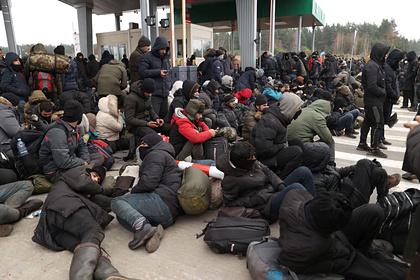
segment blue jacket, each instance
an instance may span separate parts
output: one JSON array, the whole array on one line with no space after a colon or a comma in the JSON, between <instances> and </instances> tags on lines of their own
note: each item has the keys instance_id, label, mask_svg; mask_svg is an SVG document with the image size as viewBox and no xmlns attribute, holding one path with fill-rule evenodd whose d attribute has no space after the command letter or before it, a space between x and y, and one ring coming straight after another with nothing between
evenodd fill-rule
<instances>
[{"instance_id":1,"label":"blue jacket","mask_svg":"<svg viewBox=\"0 0 420 280\"><path fill-rule=\"evenodd\" d=\"M63 74L62 79L62 87L63 92L66 91L79 90L77 81L78 79L78 69L76 61L74 59L69 61L69 69L67 73Z\"/></svg>"},{"instance_id":2,"label":"blue jacket","mask_svg":"<svg viewBox=\"0 0 420 280\"><path fill-rule=\"evenodd\" d=\"M5 60L7 67L4 72L0 84L0 89L4 92L10 92L20 97L21 100L25 100L30 94L30 90L25 80L23 73L14 71L11 67L13 61L20 57L16 53L10 52L6 54Z\"/></svg>"}]
</instances>

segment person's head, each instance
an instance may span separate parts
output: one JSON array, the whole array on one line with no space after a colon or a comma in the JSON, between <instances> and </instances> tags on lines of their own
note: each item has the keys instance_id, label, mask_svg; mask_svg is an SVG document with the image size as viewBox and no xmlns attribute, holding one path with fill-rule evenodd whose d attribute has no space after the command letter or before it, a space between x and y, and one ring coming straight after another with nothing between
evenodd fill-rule
<instances>
[{"instance_id":1,"label":"person's head","mask_svg":"<svg viewBox=\"0 0 420 280\"><path fill-rule=\"evenodd\" d=\"M199 94L200 87L199 84L193 81L189 80L185 80L182 87L183 93L186 99L189 100L192 98L198 98Z\"/></svg>"},{"instance_id":2,"label":"person's head","mask_svg":"<svg viewBox=\"0 0 420 280\"><path fill-rule=\"evenodd\" d=\"M54 53L57 54L61 55L65 55L65 47L62 45L57 46L54 50Z\"/></svg>"},{"instance_id":3,"label":"person's head","mask_svg":"<svg viewBox=\"0 0 420 280\"><path fill-rule=\"evenodd\" d=\"M287 92L286 91L283 95L279 105L281 113L283 113L286 117L289 122L290 122L298 117L302 111L303 100L298 96L295 94Z\"/></svg>"},{"instance_id":4,"label":"person's head","mask_svg":"<svg viewBox=\"0 0 420 280\"><path fill-rule=\"evenodd\" d=\"M232 108L232 109L236 107L237 101L236 97L232 95L226 95L223 100L227 107Z\"/></svg>"},{"instance_id":5,"label":"person's head","mask_svg":"<svg viewBox=\"0 0 420 280\"><path fill-rule=\"evenodd\" d=\"M253 146L248 142L236 142L232 147L230 151L229 158L231 163L237 168L243 169L246 170L250 170L253 166L256 160L256 154L254 146Z\"/></svg>"},{"instance_id":6,"label":"person's head","mask_svg":"<svg viewBox=\"0 0 420 280\"><path fill-rule=\"evenodd\" d=\"M161 136L155 132L153 132L146 135L140 140L139 151L139 155L142 161L143 160L149 152L152 147L153 147L162 141L163 141Z\"/></svg>"},{"instance_id":7,"label":"person's head","mask_svg":"<svg viewBox=\"0 0 420 280\"><path fill-rule=\"evenodd\" d=\"M43 118L50 118L52 116L53 110L53 104L49 101L43 101L39 104L39 108L40 114Z\"/></svg>"},{"instance_id":8,"label":"person's head","mask_svg":"<svg viewBox=\"0 0 420 280\"><path fill-rule=\"evenodd\" d=\"M77 59L81 61L85 58L84 57L83 53L79 52L78 54L77 52L76 59Z\"/></svg>"},{"instance_id":9,"label":"person's head","mask_svg":"<svg viewBox=\"0 0 420 280\"><path fill-rule=\"evenodd\" d=\"M143 53L149 52L150 51L151 41L145 36L143 36L139 39L138 46Z\"/></svg>"},{"instance_id":10,"label":"person's head","mask_svg":"<svg viewBox=\"0 0 420 280\"><path fill-rule=\"evenodd\" d=\"M87 169L86 170L89 174L92 180L93 181L99 184L101 184L105 178L106 174L106 168L102 166L98 166L96 167L95 167Z\"/></svg>"},{"instance_id":11,"label":"person's head","mask_svg":"<svg viewBox=\"0 0 420 280\"><path fill-rule=\"evenodd\" d=\"M261 112L264 112L269 108L266 95L260 94L256 96L255 105L256 109Z\"/></svg>"},{"instance_id":12,"label":"person's head","mask_svg":"<svg viewBox=\"0 0 420 280\"><path fill-rule=\"evenodd\" d=\"M230 89L233 88L233 79L232 77L228 75L224 75L222 78L222 85Z\"/></svg>"},{"instance_id":13,"label":"person's head","mask_svg":"<svg viewBox=\"0 0 420 280\"><path fill-rule=\"evenodd\" d=\"M81 103L75 100L70 100L65 103L64 108L64 113L62 119L64 121L74 128L79 124L81 123L83 115L83 107Z\"/></svg>"},{"instance_id":14,"label":"person's head","mask_svg":"<svg viewBox=\"0 0 420 280\"><path fill-rule=\"evenodd\" d=\"M266 51L265 51L262 56L265 58L268 58L269 57L269 53Z\"/></svg>"},{"instance_id":15,"label":"person's head","mask_svg":"<svg viewBox=\"0 0 420 280\"><path fill-rule=\"evenodd\" d=\"M221 86L220 85L216 80L212 79L211 79L209 83L207 84L206 88L207 92L208 92L214 96L216 96L220 94L220 90ZM222 80L223 82L223 79Z\"/></svg>"},{"instance_id":16,"label":"person's head","mask_svg":"<svg viewBox=\"0 0 420 280\"><path fill-rule=\"evenodd\" d=\"M90 54L88 58L90 62L91 61L95 61L96 59L94 54Z\"/></svg>"},{"instance_id":17,"label":"person's head","mask_svg":"<svg viewBox=\"0 0 420 280\"><path fill-rule=\"evenodd\" d=\"M202 119L203 113L204 113L205 105L203 102L197 99L191 99L188 103L185 108L186 115L190 121L197 121L201 119Z\"/></svg>"},{"instance_id":18,"label":"person's head","mask_svg":"<svg viewBox=\"0 0 420 280\"><path fill-rule=\"evenodd\" d=\"M19 97L16 95L12 93L8 92L4 93L0 96L10 103L11 107L17 107L19 103Z\"/></svg>"},{"instance_id":19,"label":"person's head","mask_svg":"<svg viewBox=\"0 0 420 280\"><path fill-rule=\"evenodd\" d=\"M142 87L143 89L143 93L146 98L147 98L151 97L155 90L155 85L154 80L150 78L145 78L147 79L144 79Z\"/></svg>"},{"instance_id":20,"label":"person's head","mask_svg":"<svg viewBox=\"0 0 420 280\"><path fill-rule=\"evenodd\" d=\"M338 192L322 192L305 204L305 217L311 226L317 231L322 234L328 235L343 228L343 227L347 225L352 215L352 207L348 199L342 194Z\"/></svg>"},{"instance_id":21,"label":"person's head","mask_svg":"<svg viewBox=\"0 0 420 280\"><path fill-rule=\"evenodd\" d=\"M307 80L306 85L306 87L312 87L313 85L313 81L311 80Z\"/></svg>"}]
</instances>

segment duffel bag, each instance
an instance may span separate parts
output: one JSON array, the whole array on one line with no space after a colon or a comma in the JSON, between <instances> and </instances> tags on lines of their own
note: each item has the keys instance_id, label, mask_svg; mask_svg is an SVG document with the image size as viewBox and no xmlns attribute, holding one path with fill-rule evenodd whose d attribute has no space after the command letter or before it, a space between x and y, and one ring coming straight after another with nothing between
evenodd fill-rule
<instances>
[{"instance_id":1,"label":"duffel bag","mask_svg":"<svg viewBox=\"0 0 420 280\"><path fill-rule=\"evenodd\" d=\"M261 241L252 242L248 247L247 254L247 268L249 271L253 280L275 280L279 279L288 280L344 280L343 276L332 274L327 275L327 274L298 275L285 266L280 265L277 261L279 255L281 251L277 239L273 238L267 238Z\"/></svg>"},{"instance_id":2,"label":"duffel bag","mask_svg":"<svg viewBox=\"0 0 420 280\"><path fill-rule=\"evenodd\" d=\"M39 54L31 54L28 59L29 59L29 69L32 73L32 71L38 71L50 73L56 73L60 74L67 73L69 68L69 58L64 55L53 54L41 53Z\"/></svg>"},{"instance_id":3,"label":"duffel bag","mask_svg":"<svg viewBox=\"0 0 420 280\"><path fill-rule=\"evenodd\" d=\"M247 251L248 246L251 242L263 240L265 237L270 235L270 230L268 222L263 219L252 219L240 217L217 217L216 219L208 223L201 235L197 236L197 238L204 235L204 240L211 250L218 254L229 253L236 255L245 255Z\"/></svg>"},{"instance_id":4,"label":"duffel bag","mask_svg":"<svg viewBox=\"0 0 420 280\"><path fill-rule=\"evenodd\" d=\"M210 182L208 176L199 169L192 166L184 170L183 178L181 187L178 189L177 196L180 204L185 213L189 215L196 215L204 213L209 207L210 203Z\"/></svg>"}]
</instances>

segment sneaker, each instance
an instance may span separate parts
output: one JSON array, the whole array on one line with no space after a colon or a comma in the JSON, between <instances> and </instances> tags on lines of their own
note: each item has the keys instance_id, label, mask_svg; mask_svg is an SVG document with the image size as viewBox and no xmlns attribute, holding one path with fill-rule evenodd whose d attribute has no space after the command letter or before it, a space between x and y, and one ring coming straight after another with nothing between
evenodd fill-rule
<instances>
[{"instance_id":1,"label":"sneaker","mask_svg":"<svg viewBox=\"0 0 420 280\"><path fill-rule=\"evenodd\" d=\"M411 181L417 179L417 176L408 172L406 174L405 172L402 176L403 179Z\"/></svg>"},{"instance_id":2,"label":"sneaker","mask_svg":"<svg viewBox=\"0 0 420 280\"><path fill-rule=\"evenodd\" d=\"M355 134L348 132L346 132L344 136L348 137L349 138L356 139L357 138Z\"/></svg>"},{"instance_id":3,"label":"sneaker","mask_svg":"<svg viewBox=\"0 0 420 280\"><path fill-rule=\"evenodd\" d=\"M152 227L149 223L145 223L142 229L135 231L134 234L133 240L129 242L128 247L132 250L134 250L140 247L146 243L150 238L152 238L156 231L156 227Z\"/></svg>"},{"instance_id":4,"label":"sneaker","mask_svg":"<svg viewBox=\"0 0 420 280\"><path fill-rule=\"evenodd\" d=\"M369 146L365 143L361 143L357 146L357 150L360 151L365 151L370 152L371 150Z\"/></svg>"},{"instance_id":5,"label":"sneaker","mask_svg":"<svg viewBox=\"0 0 420 280\"><path fill-rule=\"evenodd\" d=\"M387 148L381 141L378 145L378 149L379 148L383 150L387 150Z\"/></svg>"},{"instance_id":6,"label":"sneaker","mask_svg":"<svg viewBox=\"0 0 420 280\"><path fill-rule=\"evenodd\" d=\"M367 155L375 157L383 158L387 158L387 155L384 153L379 149L373 149L367 153Z\"/></svg>"},{"instance_id":7,"label":"sneaker","mask_svg":"<svg viewBox=\"0 0 420 280\"><path fill-rule=\"evenodd\" d=\"M388 189L390 189L398 185L401 181L401 175L396 173L397 174L388 175L388 185L387 183Z\"/></svg>"},{"instance_id":8,"label":"sneaker","mask_svg":"<svg viewBox=\"0 0 420 280\"><path fill-rule=\"evenodd\" d=\"M145 248L146 246L146 250L148 253L152 253L154 252L158 249L160 245L160 241L161 241L164 235L164 230L162 225L158 225L156 229L155 233L147 242Z\"/></svg>"},{"instance_id":9,"label":"sneaker","mask_svg":"<svg viewBox=\"0 0 420 280\"><path fill-rule=\"evenodd\" d=\"M0 237L6 237L10 235L13 230L13 225L9 224L1 224L0 227Z\"/></svg>"},{"instance_id":10,"label":"sneaker","mask_svg":"<svg viewBox=\"0 0 420 280\"><path fill-rule=\"evenodd\" d=\"M393 144L385 139L383 141L382 139L382 144L387 145L391 145Z\"/></svg>"}]
</instances>

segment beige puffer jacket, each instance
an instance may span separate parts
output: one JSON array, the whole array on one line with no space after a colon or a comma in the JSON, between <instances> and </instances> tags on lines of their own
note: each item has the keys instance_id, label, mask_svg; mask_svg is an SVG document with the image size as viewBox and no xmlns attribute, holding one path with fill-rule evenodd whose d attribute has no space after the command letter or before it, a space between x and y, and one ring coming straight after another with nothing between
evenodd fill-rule
<instances>
[{"instance_id":1,"label":"beige puffer jacket","mask_svg":"<svg viewBox=\"0 0 420 280\"><path fill-rule=\"evenodd\" d=\"M119 134L123 129L123 121L122 114L118 110L118 103L116 95L108 95L108 96L101 98L98 105L99 111L96 117L96 129L99 134L101 139L109 141L115 141L120 138Z\"/></svg>"}]
</instances>

